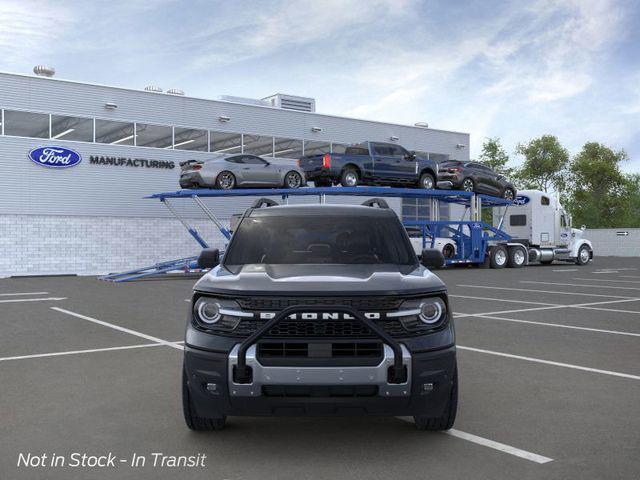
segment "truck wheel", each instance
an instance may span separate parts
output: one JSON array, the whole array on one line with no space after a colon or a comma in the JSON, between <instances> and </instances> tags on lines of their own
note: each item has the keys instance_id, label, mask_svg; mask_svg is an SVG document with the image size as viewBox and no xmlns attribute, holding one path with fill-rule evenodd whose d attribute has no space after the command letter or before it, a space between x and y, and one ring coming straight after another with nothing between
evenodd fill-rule
<instances>
[{"instance_id":1,"label":"truck wheel","mask_svg":"<svg viewBox=\"0 0 640 480\"><path fill-rule=\"evenodd\" d=\"M576 264L581 266L587 264L590 260L590 250L588 246L587 245L583 245L578 249L578 254L576 258Z\"/></svg>"},{"instance_id":2,"label":"truck wheel","mask_svg":"<svg viewBox=\"0 0 640 480\"><path fill-rule=\"evenodd\" d=\"M419 188L424 189L434 189L435 187L435 181L433 176L429 173L425 173L421 175L419 182Z\"/></svg>"},{"instance_id":3,"label":"truck wheel","mask_svg":"<svg viewBox=\"0 0 640 480\"><path fill-rule=\"evenodd\" d=\"M340 182L342 186L347 187L354 187L358 185L359 179L358 174L356 170L352 168L346 168L342 173Z\"/></svg>"},{"instance_id":4,"label":"truck wheel","mask_svg":"<svg viewBox=\"0 0 640 480\"><path fill-rule=\"evenodd\" d=\"M458 386L457 365L454 370L451 392L443 413L440 417L414 416L414 422L417 429L425 431L440 431L447 430L453 427L456 418L458 399Z\"/></svg>"},{"instance_id":5,"label":"truck wheel","mask_svg":"<svg viewBox=\"0 0 640 480\"><path fill-rule=\"evenodd\" d=\"M225 190L232 189L236 186L236 181L235 177L230 171L224 171L217 175L216 182L216 186L220 189Z\"/></svg>"},{"instance_id":6,"label":"truck wheel","mask_svg":"<svg viewBox=\"0 0 640 480\"><path fill-rule=\"evenodd\" d=\"M507 250L504 246L500 245L495 245L497 246L492 247L490 254L490 264L491 268L498 269L504 268L506 266L508 259L508 254Z\"/></svg>"},{"instance_id":7,"label":"truck wheel","mask_svg":"<svg viewBox=\"0 0 640 480\"><path fill-rule=\"evenodd\" d=\"M190 396L186 372L183 367L182 386L182 399L184 419L188 428L195 431L206 431L221 430L224 428L226 421L226 416L223 415L218 418L204 418L196 416Z\"/></svg>"},{"instance_id":8,"label":"truck wheel","mask_svg":"<svg viewBox=\"0 0 640 480\"><path fill-rule=\"evenodd\" d=\"M520 268L524 266L526 262L526 258L527 254L523 247L516 246L514 247L508 247L508 261L507 266L511 268Z\"/></svg>"}]
</instances>

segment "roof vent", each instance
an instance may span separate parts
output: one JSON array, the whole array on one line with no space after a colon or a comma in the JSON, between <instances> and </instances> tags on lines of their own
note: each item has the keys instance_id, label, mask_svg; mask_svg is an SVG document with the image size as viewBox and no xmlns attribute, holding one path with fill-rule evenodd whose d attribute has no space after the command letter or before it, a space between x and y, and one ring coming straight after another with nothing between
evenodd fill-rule
<instances>
[{"instance_id":1,"label":"roof vent","mask_svg":"<svg viewBox=\"0 0 640 480\"><path fill-rule=\"evenodd\" d=\"M270 105L279 108L307 112L315 112L315 99L307 97L302 97L284 94L276 94L262 99L270 103Z\"/></svg>"},{"instance_id":2,"label":"roof vent","mask_svg":"<svg viewBox=\"0 0 640 480\"><path fill-rule=\"evenodd\" d=\"M42 65L38 65L33 68L33 71L35 75L46 77L53 77L55 74L55 68Z\"/></svg>"},{"instance_id":3,"label":"roof vent","mask_svg":"<svg viewBox=\"0 0 640 480\"><path fill-rule=\"evenodd\" d=\"M182 96L186 95L185 94L183 90L173 88L166 91L167 94Z\"/></svg>"},{"instance_id":4,"label":"roof vent","mask_svg":"<svg viewBox=\"0 0 640 480\"><path fill-rule=\"evenodd\" d=\"M159 93L163 92L163 89L161 87L152 85L148 85L150 86L145 86L144 90L150 92L154 92Z\"/></svg>"}]
</instances>

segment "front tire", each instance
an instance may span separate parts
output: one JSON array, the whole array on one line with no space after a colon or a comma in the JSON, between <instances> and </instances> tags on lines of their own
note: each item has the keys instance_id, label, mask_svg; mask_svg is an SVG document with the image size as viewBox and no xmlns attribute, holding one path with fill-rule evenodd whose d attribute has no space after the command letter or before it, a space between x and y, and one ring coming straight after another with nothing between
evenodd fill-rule
<instances>
[{"instance_id":1,"label":"front tire","mask_svg":"<svg viewBox=\"0 0 640 480\"><path fill-rule=\"evenodd\" d=\"M458 384L457 365L454 370L450 395L443 413L440 417L414 416L414 422L417 429L424 431L442 431L451 429L455 422L457 410L458 398Z\"/></svg>"},{"instance_id":2,"label":"front tire","mask_svg":"<svg viewBox=\"0 0 640 480\"><path fill-rule=\"evenodd\" d=\"M224 172L219 173L216 179L216 184L217 188L224 190L228 190L233 189L236 185L236 178L231 172L227 171L222 171Z\"/></svg>"},{"instance_id":3,"label":"front tire","mask_svg":"<svg viewBox=\"0 0 640 480\"><path fill-rule=\"evenodd\" d=\"M433 175L429 173L423 173L420 178L419 183L418 185L420 189L434 189L435 187L435 181Z\"/></svg>"},{"instance_id":4,"label":"front tire","mask_svg":"<svg viewBox=\"0 0 640 480\"><path fill-rule=\"evenodd\" d=\"M195 413L189 390L189 388L186 371L183 367L182 386L182 395L183 413L186 425L190 429L196 431L213 431L222 430L226 423L226 416L222 415L218 418L208 418L198 417Z\"/></svg>"},{"instance_id":5,"label":"front tire","mask_svg":"<svg viewBox=\"0 0 640 480\"><path fill-rule=\"evenodd\" d=\"M578 254L576 258L576 264L580 266L585 265L590 262L591 256L590 249L587 245L583 245L578 249Z\"/></svg>"},{"instance_id":6,"label":"front tire","mask_svg":"<svg viewBox=\"0 0 640 480\"><path fill-rule=\"evenodd\" d=\"M297 171L291 171L286 174L284 184L285 187L291 189L296 189L301 187L302 183L302 177Z\"/></svg>"},{"instance_id":7,"label":"front tire","mask_svg":"<svg viewBox=\"0 0 640 480\"><path fill-rule=\"evenodd\" d=\"M507 263L508 259L508 254L507 250L504 246L500 245L496 245L491 249L490 258L490 267L496 269L501 269L505 267Z\"/></svg>"},{"instance_id":8,"label":"front tire","mask_svg":"<svg viewBox=\"0 0 640 480\"><path fill-rule=\"evenodd\" d=\"M353 187L357 186L359 182L359 178L358 173L355 169L351 168L346 168L342 173L340 182L342 186L347 187Z\"/></svg>"},{"instance_id":9,"label":"front tire","mask_svg":"<svg viewBox=\"0 0 640 480\"><path fill-rule=\"evenodd\" d=\"M513 201L515 198L515 193L513 189L509 187L508 187L504 189L502 196L505 200L508 200Z\"/></svg>"}]
</instances>

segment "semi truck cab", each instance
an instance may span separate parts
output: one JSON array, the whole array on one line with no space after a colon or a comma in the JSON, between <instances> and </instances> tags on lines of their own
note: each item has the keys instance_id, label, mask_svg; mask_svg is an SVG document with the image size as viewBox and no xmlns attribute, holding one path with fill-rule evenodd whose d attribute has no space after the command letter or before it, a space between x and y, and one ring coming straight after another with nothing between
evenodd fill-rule
<instances>
[{"instance_id":1,"label":"semi truck cab","mask_svg":"<svg viewBox=\"0 0 640 480\"><path fill-rule=\"evenodd\" d=\"M528 259L530 263L537 262L548 264L555 260L573 261L580 265L588 263L593 257L593 249L591 243L583 237L585 227L578 229L572 227L572 219L560 203L557 198L545 192L537 190L525 190L519 192L512 206L509 206L503 220L501 215L494 216L494 226L500 227L513 238L510 243L520 243L528 249Z\"/></svg>"}]
</instances>

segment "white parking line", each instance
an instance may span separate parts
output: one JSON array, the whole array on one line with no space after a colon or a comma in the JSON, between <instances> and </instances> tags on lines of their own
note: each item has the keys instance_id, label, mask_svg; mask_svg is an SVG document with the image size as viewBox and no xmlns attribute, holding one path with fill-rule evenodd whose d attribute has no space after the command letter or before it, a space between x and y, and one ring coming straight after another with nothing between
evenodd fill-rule
<instances>
[{"instance_id":1,"label":"white parking line","mask_svg":"<svg viewBox=\"0 0 640 480\"><path fill-rule=\"evenodd\" d=\"M174 343L149 335L117 325L106 322L57 307L49 307L53 310L73 316L82 319L126 333L158 343L183 351L183 347Z\"/></svg>"},{"instance_id":2,"label":"white parking line","mask_svg":"<svg viewBox=\"0 0 640 480\"><path fill-rule=\"evenodd\" d=\"M531 362L544 364L578 370L594 373L597 373L636 380L640 380L640 376L619 372L597 369L594 368L559 362L552 361L531 357L529 357L482 349L457 345L457 349L492 355L522 360Z\"/></svg>"},{"instance_id":3,"label":"white parking line","mask_svg":"<svg viewBox=\"0 0 640 480\"><path fill-rule=\"evenodd\" d=\"M13 303L26 302L49 301L58 301L65 300L68 298L66 297L48 297L46 298L41 298L19 299L6 299L0 300L0 303Z\"/></svg>"},{"instance_id":4,"label":"white parking line","mask_svg":"<svg viewBox=\"0 0 640 480\"><path fill-rule=\"evenodd\" d=\"M607 279L599 278L595 279L591 278L587 278L573 277L572 280L576 280L597 281L611 282L618 283L629 283L636 284L640 283L640 281L636 280L637 281L629 280L621 280Z\"/></svg>"},{"instance_id":5,"label":"white parking line","mask_svg":"<svg viewBox=\"0 0 640 480\"><path fill-rule=\"evenodd\" d=\"M634 275L620 275L620 278L640 278L640 276Z\"/></svg>"},{"instance_id":6,"label":"white parking line","mask_svg":"<svg viewBox=\"0 0 640 480\"><path fill-rule=\"evenodd\" d=\"M510 291L518 291L532 293L544 293L566 295L597 297L614 298L619 299L640 300L638 297L634 297L615 295L610 295L590 293L582 293L570 292L554 291L531 289L492 286L480 285L458 284L457 287L465 287L489 289L505 290ZM549 282L541 282L547 284Z\"/></svg>"},{"instance_id":7,"label":"white parking line","mask_svg":"<svg viewBox=\"0 0 640 480\"><path fill-rule=\"evenodd\" d=\"M640 337L640 333L636 333L620 331L601 329L553 323L533 321L518 319L497 317L493 315L479 314L465 314L463 318L475 317L510 322L536 325L570 329L601 333L629 336Z\"/></svg>"},{"instance_id":8,"label":"white parking line","mask_svg":"<svg viewBox=\"0 0 640 480\"><path fill-rule=\"evenodd\" d=\"M570 272L579 271L579 269L554 269L551 271L556 272Z\"/></svg>"},{"instance_id":9,"label":"white parking line","mask_svg":"<svg viewBox=\"0 0 640 480\"><path fill-rule=\"evenodd\" d=\"M535 284L551 285L566 286L571 286L589 288L614 288L620 290L632 290L639 291L640 287L626 287L614 285L598 285L580 284L568 283L548 282L534 281L520 280L520 283Z\"/></svg>"},{"instance_id":10,"label":"white parking line","mask_svg":"<svg viewBox=\"0 0 640 480\"><path fill-rule=\"evenodd\" d=\"M1 293L0 296L13 296L32 295L47 295L50 293L48 292L28 292L24 293Z\"/></svg>"},{"instance_id":11,"label":"white parking line","mask_svg":"<svg viewBox=\"0 0 640 480\"><path fill-rule=\"evenodd\" d=\"M479 300L496 301L512 303L527 304L537 305L552 306L557 306L557 304L538 302L518 300L514 300L502 298L494 298L484 297L470 296L454 294L447 295L451 298L461 298Z\"/></svg>"},{"instance_id":12,"label":"white parking line","mask_svg":"<svg viewBox=\"0 0 640 480\"><path fill-rule=\"evenodd\" d=\"M62 356L92 353L124 350L150 347L165 346L160 343L150 343L148 344L131 345L127 346L110 347L91 349L56 352L18 356L0 358L0 361L6 361L38 358ZM177 341L176 344L185 343L182 341Z\"/></svg>"},{"instance_id":13,"label":"white parking line","mask_svg":"<svg viewBox=\"0 0 640 480\"><path fill-rule=\"evenodd\" d=\"M547 463L553 461L553 459L524 450L505 444L455 429L450 429L450 430L441 432L441 433L461 439L505 453L534 462L541 464ZM411 417L395 417L401 420L411 423L415 423Z\"/></svg>"}]
</instances>

